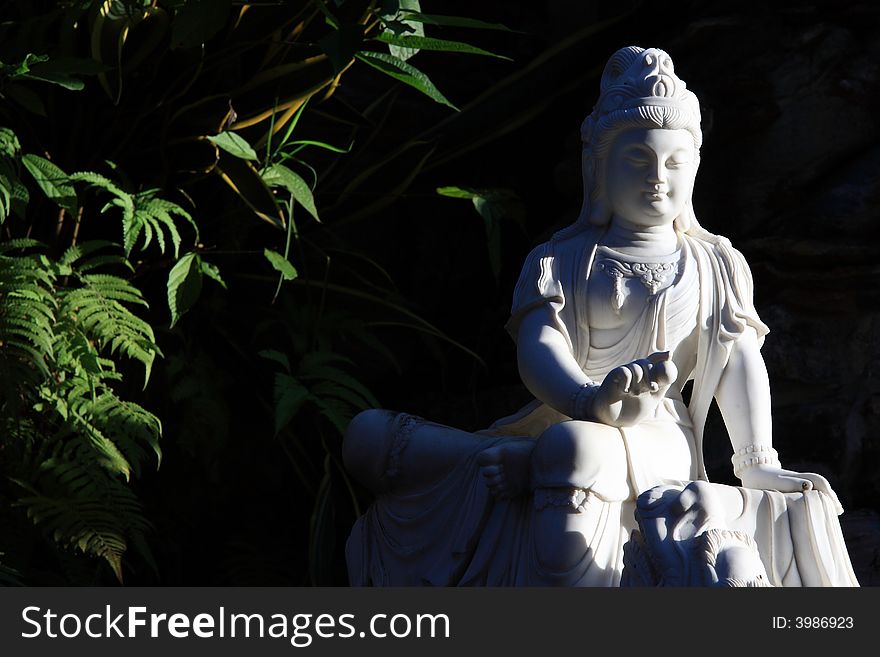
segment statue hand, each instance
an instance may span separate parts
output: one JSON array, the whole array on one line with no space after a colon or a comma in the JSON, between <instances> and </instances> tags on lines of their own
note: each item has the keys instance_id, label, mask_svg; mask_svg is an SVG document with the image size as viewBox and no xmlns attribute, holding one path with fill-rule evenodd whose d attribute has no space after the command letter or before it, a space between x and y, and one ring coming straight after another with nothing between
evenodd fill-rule
<instances>
[{"instance_id":1,"label":"statue hand","mask_svg":"<svg viewBox=\"0 0 880 657\"><path fill-rule=\"evenodd\" d=\"M835 506L838 515L843 513L843 508L836 494L825 477L814 473L800 473L772 465L762 464L757 464L746 469L741 475L742 487L763 490L774 490L785 493L800 492L816 489L828 495Z\"/></svg>"},{"instance_id":2,"label":"statue hand","mask_svg":"<svg viewBox=\"0 0 880 657\"><path fill-rule=\"evenodd\" d=\"M647 357L616 368L607 375L593 398L591 406L592 415L597 421L611 426L622 427L633 426L653 415L670 385L676 380L678 373L677 368L671 360L669 352L657 352Z\"/></svg>"}]
</instances>

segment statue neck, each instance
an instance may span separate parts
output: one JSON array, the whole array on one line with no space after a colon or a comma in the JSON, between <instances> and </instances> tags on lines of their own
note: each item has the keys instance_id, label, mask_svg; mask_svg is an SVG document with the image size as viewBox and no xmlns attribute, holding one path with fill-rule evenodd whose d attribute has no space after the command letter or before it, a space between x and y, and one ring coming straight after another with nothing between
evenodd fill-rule
<instances>
[{"instance_id":1,"label":"statue neck","mask_svg":"<svg viewBox=\"0 0 880 657\"><path fill-rule=\"evenodd\" d=\"M599 243L626 254L642 256L665 256L674 253L678 248L678 236L672 224L657 226L642 226L634 224L614 215L611 219L609 228Z\"/></svg>"}]
</instances>

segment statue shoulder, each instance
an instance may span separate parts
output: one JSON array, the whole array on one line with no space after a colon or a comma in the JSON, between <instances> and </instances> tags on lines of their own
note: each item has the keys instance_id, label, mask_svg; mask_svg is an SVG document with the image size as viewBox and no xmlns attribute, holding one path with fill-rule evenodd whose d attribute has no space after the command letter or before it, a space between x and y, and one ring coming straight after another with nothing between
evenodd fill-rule
<instances>
[{"instance_id":1,"label":"statue shoulder","mask_svg":"<svg viewBox=\"0 0 880 657\"><path fill-rule=\"evenodd\" d=\"M590 251L596 244L600 236L599 232L594 230L582 230L574 232L569 230L562 230L555 234L550 239L535 246L526 257L523 271L538 267L543 263L545 267L552 265L557 268L569 262L574 262L581 257L586 251Z\"/></svg>"},{"instance_id":2,"label":"statue shoulder","mask_svg":"<svg viewBox=\"0 0 880 657\"><path fill-rule=\"evenodd\" d=\"M693 245L714 259L727 271L741 271L750 275L749 265L744 255L734 246L729 238L703 230L698 234L685 234L686 239Z\"/></svg>"}]
</instances>

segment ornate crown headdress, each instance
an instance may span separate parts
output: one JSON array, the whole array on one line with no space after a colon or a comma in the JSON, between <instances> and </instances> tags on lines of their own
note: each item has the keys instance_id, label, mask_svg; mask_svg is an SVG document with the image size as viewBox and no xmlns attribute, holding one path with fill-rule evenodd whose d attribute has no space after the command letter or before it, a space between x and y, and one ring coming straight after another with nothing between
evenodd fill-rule
<instances>
[{"instance_id":1,"label":"ornate crown headdress","mask_svg":"<svg viewBox=\"0 0 880 657\"><path fill-rule=\"evenodd\" d=\"M645 49L631 45L618 50L609 60L604 69L600 85L600 96L592 112L582 124L582 138L585 143L592 144L602 129L636 112L640 118L653 121L660 127L683 127L693 132L698 149L701 143L699 102L694 94L686 88L686 83L676 75L671 57L665 51L655 48Z\"/></svg>"},{"instance_id":2,"label":"ornate crown headdress","mask_svg":"<svg viewBox=\"0 0 880 657\"><path fill-rule=\"evenodd\" d=\"M630 46L616 51L605 66L600 83L600 96L591 113L582 123L581 135L584 146L583 170L585 195L582 209L576 222L556 234L555 238L561 239L590 225L605 226L610 218L609 210L600 193L604 185L603 167L599 166L616 134L625 129L651 127L688 130L693 136L697 161L702 143L701 116L698 98L675 73L671 57L661 49ZM675 222L676 228L683 232L700 232L706 239L714 238L699 226L689 201L682 214Z\"/></svg>"}]
</instances>

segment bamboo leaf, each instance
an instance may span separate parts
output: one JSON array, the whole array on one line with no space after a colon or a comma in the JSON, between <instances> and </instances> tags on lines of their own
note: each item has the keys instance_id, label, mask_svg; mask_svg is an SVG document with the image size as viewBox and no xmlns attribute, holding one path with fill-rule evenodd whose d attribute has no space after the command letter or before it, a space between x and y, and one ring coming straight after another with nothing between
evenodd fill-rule
<instances>
[{"instance_id":1,"label":"bamboo leaf","mask_svg":"<svg viewBox=\"0 0 880 657\"><path fill-rule=\"evenodd\" d=\"M264 170L261 175L266 185L270 187L282 187L291 193L296 201L306 209L316 220L320 222L312 191L304 179L286 166L279 164L275 164Z\"/></svg>"},{"instance_id":2,"label":"bamboo leaf","mask_svg":"<svg viewBox=\"0 0 880 657\"><path fill-rule=\"evenodd\" d=\"M258 160L257 154L247 141L239 135L233 132L226 131L216 135L207 137L207 139L228 153L242 159L254 161Z\"/></svg>"},{"instance_id":3,"label":"bamboo leaf","mask_svg":"<svg viewBox=\"0 0 880 657\"><path fill-rule=\"evenodd\" d=\"M308 146L314 146L322 149L341 154L350 153L353 143L346 148L337 147L320 141L310 140L296 140L288 143L292 146L294 146L293 152L297 152Z\"/></svg>"},{"instance_id":4,"label":"bamboo leaf","mask_svg":"<svg viewBox=\"0 0 880 657\"><path fill-rule=\"evenodd\" d=\"M284 218L279 205L278 200L251 162L233 156L224 152L215 170L222 178L257 216L277 228L284 228Z\"/></svg>"},{"instance_id":5,"label":"bamboo leaf","mask_svg":"<svg viewBox=\"0 0 880 657\"><path fill-rule=\"evenodd\" d=\"M502 31L513 32L517 32L500 23L491 23L465 17L426 14L409 10L402 10L406 21L423 23L441 26L458 27Z\"/></svg>"},{"instance_id":6,"label":"bamboo leaf","mask_svg":"<svg viewBox=\"0 0 880 657\"><path fill-rule=\"evenodd\" d=\"M453 198L468 199L472 199L479 195L474 190L452 186L446 186L435 189L439 195Z\"/></svg>"},{"instance_id":7,"label":"bamboo leaf","mask_svg":"<svg viewBox=\"0 0 880 657\"><path fill-rule=\"evenodd\" d=\"M462 42L423 37L414 35L395 35L389 32L383 32L376 36L375 40L388 44L400 47L432 51L452 52L487 56L512 61L508 58Z\"/></svg>"},{"instance_id":8,"label":"bamboo leaf","mask_svg":"<svg viewBox=\"0 0 880 657\"><path fill-rule=\"evenodd\" d=\"M425 94L437 102L450 107L458 111L457 107L447 100L431 81L427 75L399 58L389 54L374 52L362 52L355 55L358 59L387 75L405 83Z\"/></svg>"},{"instance_id":9,"label":"bamboo leaf","mask_svg":"<svg viewBox=\"0 0 880 657\"><path fill-rule=\"evenodd\" d=\"M264 255L273 267L275 269L280 272L284 280L292 280L296 278L298 274L293 265L282 255L270 249L264 249Z\"/></svg>"}]
</instances>

